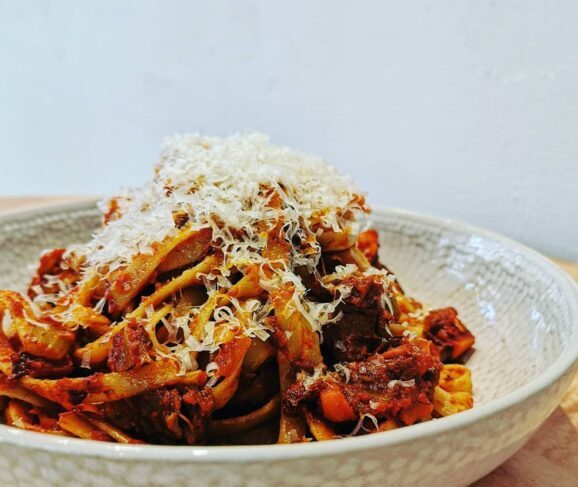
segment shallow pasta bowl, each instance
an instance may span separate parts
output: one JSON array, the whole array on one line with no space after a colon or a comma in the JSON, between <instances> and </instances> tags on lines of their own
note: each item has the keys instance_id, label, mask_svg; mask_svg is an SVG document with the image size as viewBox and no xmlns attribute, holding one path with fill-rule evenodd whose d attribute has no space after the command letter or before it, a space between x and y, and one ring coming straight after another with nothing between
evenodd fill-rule
<instances>
[{"instance_id":1,"label":"shallow pasta bowl","mask_svg":"<svg viewBox=\"0 0 578 487\"><path fill-rule=\"evenodd\" d=\"M396 210L376 210L371 218L381 237L381 260L393 269L408 292L433 307L454 305L477 338L476 350L469 363L472 368L476 402L474 409L449 417L383 433L326 442L291 445L199 447L109 444L40 434L0 425L0 485L105 485L257 485L417 485L440 486L467 485L495 468L520 448L558 404L573 378L578 358L578 293L574 283L548 260L524 246L482 230L461 224ZM100 221L94 202L49 207L0 217L0 288L23 288L41 249L87 240Z\"/></svg>"}]
</instances>

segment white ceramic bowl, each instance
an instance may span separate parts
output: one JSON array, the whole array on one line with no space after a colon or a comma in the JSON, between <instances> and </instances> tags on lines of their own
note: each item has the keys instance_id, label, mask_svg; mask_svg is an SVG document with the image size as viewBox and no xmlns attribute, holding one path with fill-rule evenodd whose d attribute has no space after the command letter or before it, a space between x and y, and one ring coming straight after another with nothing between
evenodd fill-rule
<instances>
[{"instance_id":1,"label":"white ceramic bowl","mask_svg":"<svg viewBox=\"0 0 578 487\"><path fill-rule=\"evenodd\" d=\"M381 260L395 271L407 291L433 306L454 305L477 337L476 351L471 360L476 400L475 408L457 415L387 432L360 437L311 444L235 447L129 446L50 436L0 426L0 484L33 486L122 485L167 485L173 487L185 485L222 486L344 485L353 486L387 485L414 485L441 486L467 485L495 468L521 447L559 403L575 372L578 353L578 296L575 284L547 260L524 246L471 226L394 210L378 210L373 215L374 226L381 232ZM82 203L18 213L0 218L0 288L22 288L40 250L87 239L99 221L94 203Z\"/></svg>"}]
</instances>

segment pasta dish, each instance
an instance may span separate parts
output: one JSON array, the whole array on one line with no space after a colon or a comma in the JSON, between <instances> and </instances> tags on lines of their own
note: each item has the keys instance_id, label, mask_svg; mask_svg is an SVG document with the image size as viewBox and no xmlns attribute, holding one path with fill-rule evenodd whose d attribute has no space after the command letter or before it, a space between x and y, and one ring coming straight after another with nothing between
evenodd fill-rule
<instances>
[{"instance_id":1,"label":"pasta dish","mask_svg":"<svg viewBox=\"0 0 578 487\"><path fill-rule=\"evenodd\" d=\"M102 203L103 224L88 242L43 252L27 292L0 291L0 410L5 425L44 433L123 443L216 444L292 443L333 439L386 431L457 413L473 406L471 373L464 365L475 340L453 307L431 310L405 293L395 275L380 261L378 233L367 226L369 207L354 185L323 160L271 145L261 133L220 139L192 135L174 136L166 141L151 181Z\"/></svg>"}]
</instances>

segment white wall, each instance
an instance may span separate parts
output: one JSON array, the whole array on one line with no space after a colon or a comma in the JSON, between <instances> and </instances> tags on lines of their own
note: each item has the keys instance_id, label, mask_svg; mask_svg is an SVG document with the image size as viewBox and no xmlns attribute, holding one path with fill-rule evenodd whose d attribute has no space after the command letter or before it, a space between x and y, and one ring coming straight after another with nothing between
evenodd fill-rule
<instances>
[{"instance_id":1,"label":"white wall","mask_svg":"<svg viewBox=\"0 0 578 487\"><path fill-rule=\"evenodd\" d=\"M578 259L578 3L570 0L551 2L531 0L489 1L290 1L8 1L0 0L0 195L113 192L120 184L135 184L147 179L163 135L192 130L221 135L250 128L267 131L275 142L323 155L358 180L374 204L398 206L463 220L499 231L551 254Z\"/></svg>"}]
</instances>

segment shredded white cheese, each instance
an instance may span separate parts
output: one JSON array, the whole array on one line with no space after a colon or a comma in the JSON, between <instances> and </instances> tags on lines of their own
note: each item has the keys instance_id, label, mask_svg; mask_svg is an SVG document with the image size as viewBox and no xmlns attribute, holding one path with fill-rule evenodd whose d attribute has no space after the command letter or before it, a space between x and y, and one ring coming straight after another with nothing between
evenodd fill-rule
<instances>
[{"instance_id":1,"label":"shredded white cheese","mask_svg":"<svg viewBox=\"0 0 578 487\"><path fill-rule=\"evenodd\" d=\"M395 380L390 380L387 384L388 389L392 389L397 385L399 385L403 387L411 387L415 386L415 379L405 380L401 380L393 379Z\"/></svg>"},{"instance_id":2,"label":"shredded white cheese","mask_svg":"<svg viewBox=\"0 0 578 487\"><path fill-rule=\"evenodd\" d=\"M219 367L217 363L215 362L210 362L206 365L205 372L206 372L209 379L207 383L208 386L211 387L216 384L219 378Z\"/></svg>"},{"instance_id":3,"label":"shredded white cheese","mask_svg":"<svg viewBox=\"0 0 578 487\"><path fill-rule=\"evenodd\" d=\"M303 386L307 391L313 385L324 375L325 371L325 367L322 365L316 365L311 375L304 371L300 371L297 375L297 379Z\"/></svg>"},{"instance_id":4,"label":"shredded white cheese","mask_svg":"<svg viewBox=\"0 0 578 487\"><path fill-rule=\"evenodd\" d=\"M152 244L176 232L173 216L175 210L186 212L193 228L212 227L215 238L221 238L230 252L231 266L240 258L252 258L254 253L263 246L262 236L257 232L256 224L261 222L275 223L281 216L287 224L288 237L305 237L314 218L320 220L324 227L339 231L349 226L350 220L343 215L349 210L356 212L360 211L356 189L349 179L338 174L335 168L324 161L315 157L292 152L286 148L270 145L266 136L262 134L237 135L224 139L194 135L175 135L166 141L152 181L124 195L123 214L94 235L93 239L83 250L89 265L112 270L127 264L135 254L150 252ZM263 188L276 189L284 201L281 209L269 208L270 194L263 193ZM231 236L229 229L243 229L247 234L243 242Z\"/></svg>"},{"instance_id":5,"label":"shredded white cheese","mask_svg":"<svg viewBox=\"0 0 578 487\"><path fill-rule=\"evenodd\" d=\"M338 374L342 375L346 384L349 383L351 372L351 370L344 364L342 364L338 363L334 365L334 369Z\"/></svg>"},{"instance_id":6,"label":"shredded white cheese","mask_svg":"<svg viewBox=\"0 0 578 487\"><path fill-rule=\"evenodd\" d=\"M320 334L323 326L341 318L336 308L351 293L351 288L339 282L352 273L379 276L386 290L394 278L385 271L370 269L363 272L351 264L337 268L334 274L323 279L323 284L333 291L334 301L321 303L311 300L297 270L304 268L315 274L321 255L320 236L329 231L344 234L354 243L360 226L357 222L360 215L368 212L364 199L349 179L339 174L334 167L321 159L270 144L266 136L257 132L228 138L203 137L197 134L172 136L165 143L151 181L114 199L115 212L87 244L69 248L65 256L76 262L83 262L84 281L99 275L104 279L117 269L127 266L137 254L153 253L154 245L180 232L173 215L183 217L190 231L211 228L213 244L219 246L224 257L220 266L201 277L210 296L227 292L233 285L230 279L233 270L241 270L249 265L259 265L260 286L268 292L290 288L294 291L287 307L302 314L314 331ZM159 353L177 358L181 365L181 372L198 367L193 353L205 351L215 352L224 341L223 326L233 333L267 340L272 332L265 324L273 303L251 300L240 302L233 299L225 306L219 306L213 311L200 336L191 335L190 324L201 311L202 306L194 306L184 314L170 313L161 320L169 334ZM263 269L269 262L263 256L268 232L283 221L283 231L289 251L288 261ZM99 313L106 304L101 300L93 308ZM385 295L384 307L392 307ZM103 202L101 209L105 212L109 204ZM280 204L271 204L275 197ZM146 312L149 319L154 310Z\"/></svg>"},{"instance_id":7,"label":"shredded white cheese","mask_svg":"<svg viewBox=\"0 0 578 487\"><path fill-rule=\"evenodd\" d=\"M364 413L360 415L358 421L356 425L352 431L348 436L355 436L362 429L367 432L373 431L365 427L364 424L366 418L370 420L373 424L375 430L379 429L379 424L376 417L370 413Z\"/></svg>"},{"instance_id":8,"label":"shredded white cheese","mask_svg":"<svg viewBox=\"0 0 578 487\"><path fill-rule=\"evenodd\" d=\"M90 361L92 353L92 349L88 349L83 353L82 357L82 361L80 367L89 369L91 368Z\"/></svg>"},{"instance_id":9,"label":"shredded white cheese","mask_svg":"<svg viewBox=\"0 0 578 487\"><path fill-rule=\"evenodd\" d=\"M402 336L411 340L417 338L417 334L413 331L408 329L405 329L402 334Z\"/></svg>"}]
</instances>

